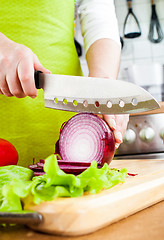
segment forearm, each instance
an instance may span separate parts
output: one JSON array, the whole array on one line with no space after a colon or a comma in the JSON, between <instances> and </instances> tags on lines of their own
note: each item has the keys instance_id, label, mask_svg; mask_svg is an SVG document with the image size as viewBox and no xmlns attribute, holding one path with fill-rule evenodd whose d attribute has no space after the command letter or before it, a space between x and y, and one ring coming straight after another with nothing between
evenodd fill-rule
<instances>
[{"instance_id":1,"label":"forearm","mask_svg":"<svg viewBox=\"0 0 164 240\"><path fill-rule=\"evenodd\" d=\"M119 69L120 61L121 50L119 45L114 41L110 39L104 38L105 39L100 39L94 42L89 48L86 54L86 58L89 70L89 76L96 77L101 77L117 79Z\"/></svg>"},{"instance_id":2,"label":"forearm","mask_svg":"<svg viewBox=\"0 0 164 240\"><path fill-rule=\"evenodd\" d=\"M86 54L87 63L88 63L89 72L89 76L91 77L95 77L110 78L117 79L120 61L120 51L121 53L120 47L116 42L110 39L102 39L95 41L89 48ZM109 125L114 132L115 140L116 138L116 144L115 146L117 149L122 141L122 137L127 127L129 116L124 114L125 115L105 115L101 116Z\"/></svg>"},{"instance_id":3,"label":"forearm","mask_svg":"<svg viewBox=\"0 0 164 240\"><path fill-rule=\"evenodd\" d=\"M78 10L81 26L81 31L84 38L84 44L86 57L89 69L89 76L106 77L117 78L119 66L120 58L120 52L121 48L120 39L117 20L115 12L114 0L77 0L78 4Z\"/></svg>"}]
</instances>

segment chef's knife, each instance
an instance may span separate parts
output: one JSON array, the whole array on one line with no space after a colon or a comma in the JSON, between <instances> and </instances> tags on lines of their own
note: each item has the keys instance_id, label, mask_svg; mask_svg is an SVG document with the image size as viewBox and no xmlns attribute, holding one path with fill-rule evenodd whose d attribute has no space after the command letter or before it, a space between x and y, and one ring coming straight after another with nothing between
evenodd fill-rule
<instances>
[{"instance_id":1,"label":"chef's knife","mask_svg":"<svg viewBox=\"0 0 164 240\"><path fill-rule=\"evenodd\" d=\"M50 74L44 74L38 71L35 74L35 84L38 89L42 88L44 91L45 107L76 112L91 112L97 114L122 114L135 113L147 111L155 109L160 107L158 103L151 94L142 88L134 84L125 81L117 80L113 80L105 78L84 77Z\"/></svg>"}]
</instances>

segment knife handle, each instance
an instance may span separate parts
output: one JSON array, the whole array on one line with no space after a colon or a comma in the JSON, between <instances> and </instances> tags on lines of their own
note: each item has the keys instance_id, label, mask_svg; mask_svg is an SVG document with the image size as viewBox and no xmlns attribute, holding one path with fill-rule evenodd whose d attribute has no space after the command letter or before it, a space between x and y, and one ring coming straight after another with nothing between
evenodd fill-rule
<instances>
[{"instance_id":1,"label":"knife handle","mask_svg":"<svg viewBox=\"0 0 164 240\"><path fill-rule=\"evenodd\" d=\"M40 71L35 71L34 74L35 85L37 89L41 89L39 78L39 74L43 72Z\"/></svg>"},{"instance_id":2,"label":"knife handle","mask_svg":"<svg viewBox=\"0 0 164 240\"><path fill-rule=\"evenodd\" d=\"M0 210L0 225L1 223L3 224L7 223L8 224L38 224L42 222L43 222L43 217L40 213L32 211L24 211L18 212L20 211L6 212L1 212Z\"/></svg>"}]
</instances>

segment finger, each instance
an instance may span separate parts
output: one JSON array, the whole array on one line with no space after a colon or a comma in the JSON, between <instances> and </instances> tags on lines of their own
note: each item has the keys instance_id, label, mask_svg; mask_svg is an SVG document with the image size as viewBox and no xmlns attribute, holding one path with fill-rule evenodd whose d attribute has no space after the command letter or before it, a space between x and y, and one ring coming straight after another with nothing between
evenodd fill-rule
<instances>
[{"instance_id":1,"label":"finger","mask_svg":"<svg viewBox=\"0 0 164 240\"><path fill-rule=\"evenodd\" d=\"M112 133L114 133L114 136L117 144L118 142L119 144L122 143L123 137L122 138L122 133L120 131L116 130Z\"/></svg>"},{"instance_id":2,"label":"finger","mask_svg":"<svg viewBox=\"0 0 164 240\"><path fill-rule=\"evenodd\" d=\"M47 69L44 67L43 67L38 58L35 54L33 55L34 61L34 69L40 71L44 73L50 73L48 74L52 73Z\"/></svg>"},{"instance_id":3,"label":"finger","mask_svg":"<svg viewBox=\"0 0 164 240\"><path fill-rule=\"evenodd\" d=\"M114 134L115 142L115 149L116 147L117 149L122 141L122 134L121 132L116 130L117 127L115 119L115 115L104 115L104 119L112 129Z\"/></svg>"},{"instance_id":4,"label":"finger","mask_svg":"<svg viewBox=\"0 0 164 240\"><path fill-rule=\"evenodd\" d=\"M10 91L13 95L14 96L18 98L22 98L26 96L25 95L23 91L22 87L18 78L17 73L15 70L11 69L8 73L6 77L6 82L7 80L8 86Z\"/></svg>"},{"instance_id":5,"label":"finger","mask_svg":"<svg viewBox=\"0 0 164 240\"><path fill-rule=\"evenodd\" d=\"M117 125L116 130L120 131L122 134L122 136L125 132L126 131L129 119L129 115L127 114L123 115L116 115L115 118L116 116L116 121Z\"/></svg>"},{"instance_id":6,"label":"finger","mask_svg":"<svg viewBox=\"0 0 164 240\"><path fill-rule=\"evenodd\" d=\"M20 62L17 69L17 72L20 83L24 93L26 96L30 96L31 98L35 98L37 95L37 90L35 86L34 77L34 66L33 59L32 55L27 55L29 56L24 57Z\"/></svg>"},{"instance_id":7,"label":"finger","mask_svg":"<svg viewBox=\"0 0 164 240\"><path fill-rule=\"evenodd\" d=\"M123 141L123 137L122 133L118 131L114 131L115 143L115 148L117 149Z\"/></svg>"},{"instance_id":8,"label":"finger","mask_svg":"<svg viewBox=\"0 0 164 240\"><path fill-rule=\"evenodd\" d=\"M3 92L1 90L1 82L3 78L2 72L0 70L0 94L4 95L3 94Z\"/></svg>"},{"instance_id":9,"label":"finger","mask_svg":"<svg viewBox=\"0 0 164 240\"><path fill-rule=\"evenodd\" d=\"M115 143L115 149L118 149L120 145L119 143Z\"/></svg>"},{"instance_id":10,"label":"finger","mask_svg":"<svg viewBox=\"0 0 164 240\"><path fill-rule=\"evenodd\" d=\"M113 131L114 130L116 129L116 125L115 116L113 115L104 115L104 117L103 115L104 119Z\"/></svg>"},{"instance_id":11,"label":"finger","mask_svg":"<svg viewBox=\"0 0 164 240\"><path fill-rule=\"evenodd\" d=\"M127 128L127 125L129 120L129 116L128 114L126 115L116 115L115 118L116 116L117 127L115 132L114 133L116 144L115 143L115 148L117 149L123 141L123 136Z\"/></svg>"},{"instance_id":12,"label":"finger","mask_svg":"<svg viewBox=\"0 0 164 240\"><path fill-rule=\"evenodd\" d=\"M1 74L0 81L0 89L3 95L4 94L6 96L11 97L9 96L13 96L9 89L6 79L4 74Z\"/></svg>"}]
</instances>

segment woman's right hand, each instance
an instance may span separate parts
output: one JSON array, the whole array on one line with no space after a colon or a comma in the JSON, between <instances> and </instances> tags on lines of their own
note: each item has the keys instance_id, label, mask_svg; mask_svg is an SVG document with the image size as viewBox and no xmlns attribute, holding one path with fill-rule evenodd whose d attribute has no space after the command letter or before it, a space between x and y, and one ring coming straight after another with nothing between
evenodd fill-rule
<instances>
[{"instance_id":1,"label":"woman's right hand","mask_svg":"<svg viewBox=\"0 0 164 240\"><path fill-rule=\"evenodd\" d=\"M3 94L9 97L14 96L18 98L22 98L28 96L32 97L30 98L35 98L37 95L37 90L35 86L34 77L34 70L39 70L43 72L44 73L50 73L50 71L43 67L39 61L36 55L27 47L23 45L14 42L1 33L0 34L0 94Z\"/></svg>"}]
</instances>

